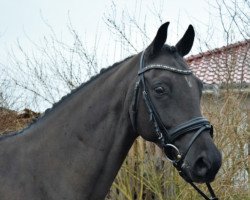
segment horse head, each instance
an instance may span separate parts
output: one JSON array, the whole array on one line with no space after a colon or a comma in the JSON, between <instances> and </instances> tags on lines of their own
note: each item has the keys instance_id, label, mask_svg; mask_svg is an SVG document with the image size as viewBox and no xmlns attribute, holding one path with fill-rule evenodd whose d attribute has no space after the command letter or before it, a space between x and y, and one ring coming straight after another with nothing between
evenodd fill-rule
<instances>
[{"instance_id":1,"label":"horse head","mask_svg":"<svg viewBox=\"0 0 250 200\"><path fill-rule=\"evenodd\" d=\"M183 57L189 53L193 45L195 35L193 27L190 25L184 35L175 46L170 46L165 44L167 37L167 31L169 23L165 23L159 29L152 43L141 53L140 61L139 80L137 85L138 89L138 97L135 104L137 108L136 127L138 134L142 136L146 140L154 142L161 147L185 180L189 182L205 183L213 181L221 165L221 154L214 143L213 138L213 128L209 121L202 116L200 105L201 100L203 83L200 79L195 76L189 68Z\"/></svg>"}]
</instances>

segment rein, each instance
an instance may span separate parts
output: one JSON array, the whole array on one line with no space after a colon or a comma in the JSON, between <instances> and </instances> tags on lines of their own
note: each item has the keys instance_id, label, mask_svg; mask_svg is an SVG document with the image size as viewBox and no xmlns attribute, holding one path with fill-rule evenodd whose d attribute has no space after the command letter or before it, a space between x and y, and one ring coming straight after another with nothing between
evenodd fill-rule
<instances>
[{"instance_id":1,"label":"rein","mask_svg":"<svg viewBox=\"0 0 250 200\"><path fill-rule=\"evenodd\" d=\"M188 75L192 74L192 70L185 70L177 69L173 67L158 64L145 66L144 55L145 51L143 51L140 60L140 68L138 72L139 80L135 85L133 102L132 105L133 118L132 119L132 125L136 131L136 120L137 110L139 101L139 90L141 85L143 98L147 108L150 117L150 121L152 121L159 145L163 148L168 160L173 163L173 165L178 171L181 177L189 183L204 199L209 200L218 200L210 184L211 183L205 183L211 196L210 198L193 183L187 176L183 171L184 160L190 149L192 145L199 136L204 130L209 130L212 138L213 136L213 127L207 119L203 117L195 117L169 130L168 131L161 119L150 97L147 86L145 80L144 73L150 70L154 69L158 69L165 70L183 75ZM182 155L179 150L173 143L179 136L189 133L191 131L196 131L191 139L188 144L187 149Z\"/></svg>"}]
</instances>

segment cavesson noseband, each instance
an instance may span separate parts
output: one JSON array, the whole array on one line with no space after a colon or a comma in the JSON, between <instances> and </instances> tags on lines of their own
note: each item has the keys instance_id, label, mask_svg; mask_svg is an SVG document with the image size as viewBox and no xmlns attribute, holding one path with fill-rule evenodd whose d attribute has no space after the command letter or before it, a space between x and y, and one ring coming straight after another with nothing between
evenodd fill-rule
<instances>
[{"instance_id":1,"label":"cavesson noseband","mask_svg":"<svg viewBox=\"0 0 250 200\"><path fill-rule=\"evenodd\" d=\"M211 199L195 185L186 175L183 171L184 160L194 142L204 130L209 130L212 138L213 136L213 127L207 119L203 117L195 117L169 130L166 128L151 99L149 93L145 80L144 73L153 69L158 69L180 74L183 75L191 75L192 71L188 69L185 70L179 69L169 66L157 64L153 64L145 66L144 55L145 51L143 51L141 55L140 62L140 68L138 72L139 80L135 85L133 102L132 107L133 117L132 121L134 129L136 130L136 122L139 98L139 93L140 85L142 92L143 98L150 116L150 120L153 123L155 132L157 136L157 142L163 149L167 156L168 160L170 160L176 168L181 176L189 183L207 200L219 200L215 195L210 183L206 183L208 189L211 195ZM178 148L173 144L175 140L179 137L183 135L191 132L196 131L189 142L187 148L185 152L181 154Z\"/></svg>"}]
</instances>

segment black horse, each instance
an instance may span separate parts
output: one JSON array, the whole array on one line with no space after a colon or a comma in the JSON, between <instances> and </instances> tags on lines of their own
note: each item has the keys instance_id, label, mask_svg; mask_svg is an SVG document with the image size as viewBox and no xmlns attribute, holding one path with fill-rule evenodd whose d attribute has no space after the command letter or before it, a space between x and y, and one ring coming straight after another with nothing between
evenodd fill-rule
<instances>
[{"instance_id":1,"label":"black horse","mask_svg":"<svg viewBox=\"0 0 250 200\"><path fill-rule=\"evenodd\" d=\"M168 22L160 27L154 40L144 51L115 64L65 97L35 123L20 132L0 137L0 200L97 200L104 199L122 163L135 139L140 135L146 140L154 142L162 148L186 181L190 182L207 183L213 181L221 165L221 156L212 139L212 127L208 121L202 117L200 109L200 100L202 92L202 82L192 74L183 58L190 50L193 44L194 36L194 31L191 25L180 41L174 46L165 45L167 34Z\"/></svg>"}]
</instances>

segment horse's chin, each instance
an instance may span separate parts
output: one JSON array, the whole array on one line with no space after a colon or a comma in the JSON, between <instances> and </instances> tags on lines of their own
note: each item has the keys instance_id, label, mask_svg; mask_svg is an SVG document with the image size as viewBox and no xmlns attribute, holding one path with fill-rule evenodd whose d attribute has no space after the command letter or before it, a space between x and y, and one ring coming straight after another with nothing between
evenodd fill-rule
<instances>
[{"instance_id":1,"label":"horse's chin","mask_svg":"<svg viewBox=\"0 0 250 200\"><path fill-rule=\"evenodd\" d=\"M199 177L194 175L194 176L191 177L192 181L192 182L199 183L209 183L214 181L215 177Z\"/></svg>"},{"instance_id":2,"label":"horse's chin","mask_svg":"<svg viewBox=\"0 0 250 200\"><path fill-rule=\"evenodd\" d=\"M205 183L209 183L214 181L215 177L216 176L205 175L207 176L200 176L196 174L194 170L192 170L192 168L187 165L188 164L183 163L182 168L182 172L184 175L182 176L185 181L189 182L200 183L200 184Z\"/></svg>"}]
</instances>

